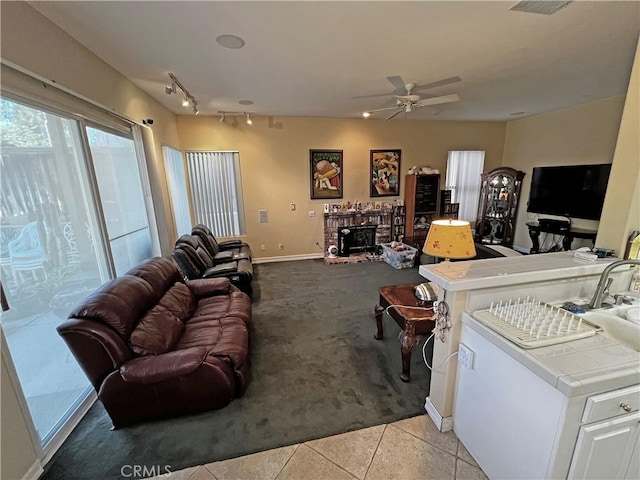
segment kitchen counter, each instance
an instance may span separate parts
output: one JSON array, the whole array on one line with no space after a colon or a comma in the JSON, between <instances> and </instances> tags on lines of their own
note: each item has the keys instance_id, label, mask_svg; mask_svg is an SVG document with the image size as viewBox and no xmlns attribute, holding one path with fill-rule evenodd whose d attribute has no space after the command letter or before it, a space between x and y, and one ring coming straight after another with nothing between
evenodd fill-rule
<instances>
[{"instance_id":1,"label":"kitchen counter","mask_svg":"<svg viewBox=\"0 0 640 480\"><path fill-rule=\"evenodd\" d=\"M640 383L640 353L620 343L603 332L597 332L594 336L549 346L529 349L523 349L475 319L472 314L466 313L462 315L462 322L543 380L569 397L629 386Z\"/></svg>"},{"instance_id":2,"label":"kitchen counter","mask_svg":"<svg viewBox=\"0 0 640 480\"><path fill-rule=\"evenodd\" d=\"M608 258L591 261L574 258L574 252L558 252L544 254L465 261L448 262L444 261L436 264L422 265L419 270L419 274L450 292L546 281L561 278L575 278L583 276L600 274L604 267L618 258Z\"/></svg>"}]
</instances>

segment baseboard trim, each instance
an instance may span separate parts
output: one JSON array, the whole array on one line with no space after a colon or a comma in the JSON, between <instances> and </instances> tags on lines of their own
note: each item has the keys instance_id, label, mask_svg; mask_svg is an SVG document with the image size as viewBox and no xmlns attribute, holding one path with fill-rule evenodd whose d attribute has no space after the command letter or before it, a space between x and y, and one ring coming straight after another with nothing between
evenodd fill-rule
<instances>
[{"instance_id":1,"label":"baseboard trim","mask_svg":"<svg viewBox=\"0 0 640 480\"><path fill-rule=\"evenodd\" d=\"M431 401L429 397L426 397L425 402L425 410L440 432L445 432L453 430L453 417L442 417L436 408Z\"/></svg>"},{"instance_id":2,"label":"baseboard trim","mask_svg":"<svg viewBox=\"0 0 640 480\"><path fill-rule=\"evenodd\" d=\"M27 471L23 476L21 480L36 480L44 473L44 469L42 467L40 460L37 459Z\"/></svg>"},{"instance_id":3,"label":"baseboard trim","mask_svg":"<svg viewBox=\"0 0 640 480\"><path fill-rule=\"evenodd\" d=\"M312 254L306 254L296 255L282 256L270 257L258 258L254 258L252 261L253 264L269 263L289 261L305 260L314 259L320 259L324 258L324 253L316 253Z\"/></svg>"}]
</instances>

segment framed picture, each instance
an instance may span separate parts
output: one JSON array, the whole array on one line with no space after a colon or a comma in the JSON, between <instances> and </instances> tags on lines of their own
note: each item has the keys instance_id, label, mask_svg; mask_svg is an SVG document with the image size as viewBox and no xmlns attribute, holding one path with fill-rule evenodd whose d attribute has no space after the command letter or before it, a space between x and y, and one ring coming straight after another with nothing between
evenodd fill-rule
<instances>
[{"instance_id":1,"label":"framed picture","mask_svg":"<svg viewBox=\"0 0 640 480\"><path fill-rule=\"evenodd\" d=\"M400 186L401 150L371 150L370 155L370 197L398 196L400 191Z\"/></svg>"},{"instance_id":2,"label":"framed picture","mask_svg":"<svg viewBox=\"0 0 640 480\"><path fill-rule=\"evenodd\" d=\"M311 199L338 199L343 197L343 150L310 150L310 191Z\"/></svg>"}]
</instances>

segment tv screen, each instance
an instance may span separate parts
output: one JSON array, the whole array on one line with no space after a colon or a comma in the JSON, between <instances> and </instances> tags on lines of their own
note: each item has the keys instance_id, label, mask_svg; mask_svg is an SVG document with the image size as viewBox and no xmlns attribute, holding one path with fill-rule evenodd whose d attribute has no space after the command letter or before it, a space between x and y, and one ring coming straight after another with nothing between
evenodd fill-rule
<instances>
[{"instance_id":1,"label":"tv screen","mask_svg":"<svg viewBox=\"0 0 640 480\"><path fill-rule=\"evenodd\" d=\"M595 165L583 165L536 167L532 171L530 194L527 211L532 213L553 215L593 220L600 220L610 172L611 164L597 164Z\"/></svg>"}]
</instances>

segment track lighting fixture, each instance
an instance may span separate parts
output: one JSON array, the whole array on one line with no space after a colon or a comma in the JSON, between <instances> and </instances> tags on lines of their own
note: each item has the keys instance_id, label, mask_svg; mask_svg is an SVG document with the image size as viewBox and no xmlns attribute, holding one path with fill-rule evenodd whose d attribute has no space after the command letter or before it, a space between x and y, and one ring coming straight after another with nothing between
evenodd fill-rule
<instances>
[{"instance_id":1,"label":"track lighting fixture","mask_svg":"<svg viewBox=\"0 0 640 480\"><path fill-rule=\"evenodd\" d=\"M170 95L173 94L178 93L178 88L183 93L183 97L182 104L183 107L189 107L191 104L194 115L198 115L199 111L197 107L198 103L194 96L188 91L172 73L167 74L171 80L171 85L165 87L165 93Z\"/></svg>"},{"instance_id":2,"label":"track lighting fixture","mask_svg":"<svg viewBox=\"0 0 640 480\"><path fill-rule=\"evenodd\" d=\"M226 121L226 116L244 116L247 125L252 125L253 121L250 116L252 112L244 112L224 111L218 111L218 113L222 115L221 116L219 120L221 124L222 123Z\"/></svg>"}]
</instances>

